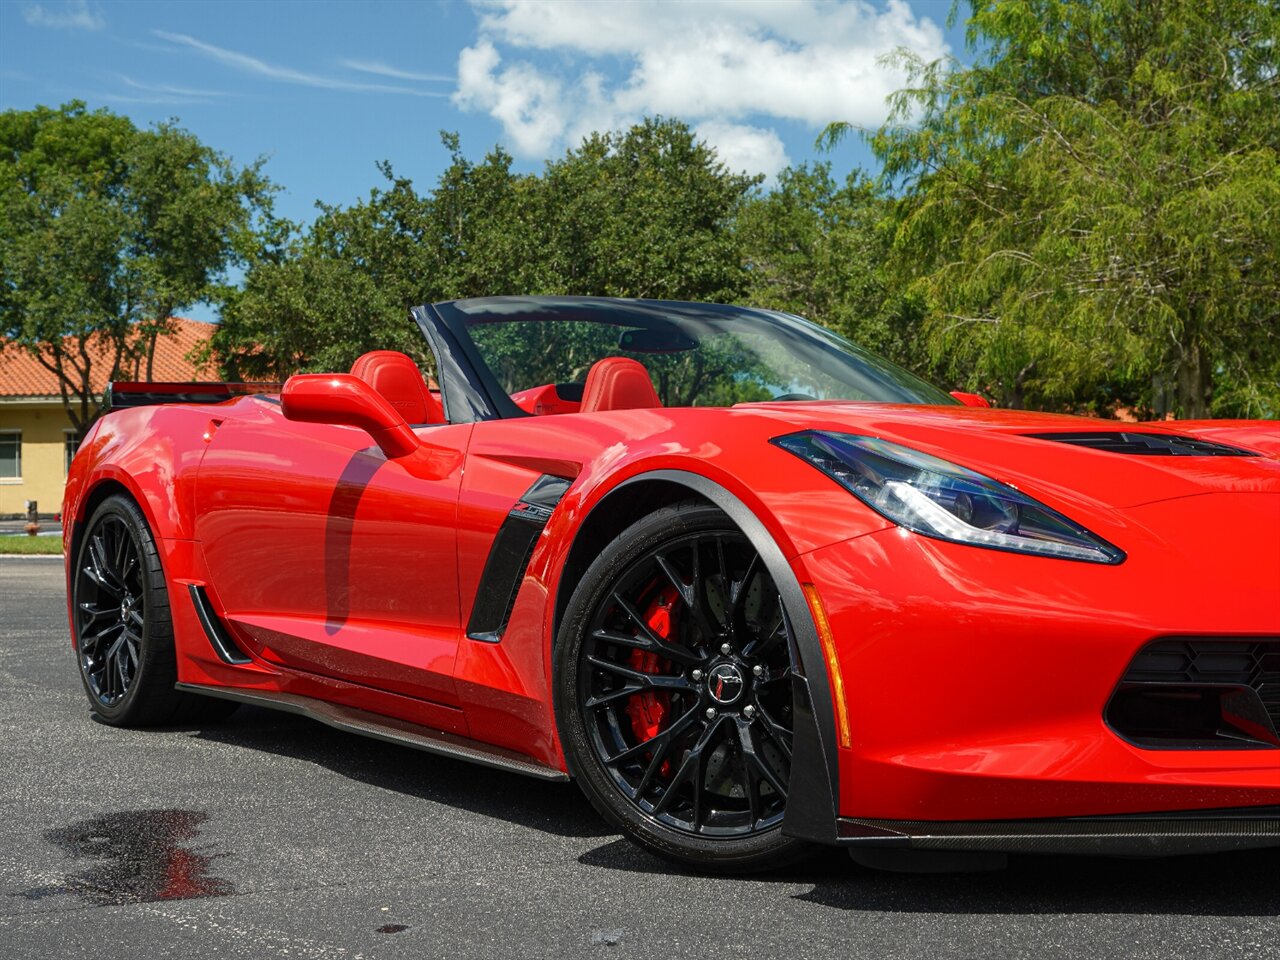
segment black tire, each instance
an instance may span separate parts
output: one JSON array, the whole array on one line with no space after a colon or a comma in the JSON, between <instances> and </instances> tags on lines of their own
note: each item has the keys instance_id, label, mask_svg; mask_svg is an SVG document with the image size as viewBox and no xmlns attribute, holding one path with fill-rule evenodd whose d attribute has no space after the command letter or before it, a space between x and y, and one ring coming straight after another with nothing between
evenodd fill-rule
<instances>
[{"instance_id":1,"label":"black tire","mask_svg":"<svg viewBox=\"0 0 1280 960\"><path fill-rule=\"evenodd\" d=\"M74 640L80 675L93 715L110 726L134 727L218 720L230 716L238 704L175 691L177 669L168 592L155 542L144 515L135 502L121 493L106 498L93 512L80 538L71 579Z\"/></svg>"},{"instance_id":2,"label":"black tire","mask_svg":"<svg viewBox=\"0 0 1280 960\"><path fill-rule=\"evenodd\" d=\"M705 870L739 873L776 869L802 860L813 848L780 832L790 768L793 634L780 597L756 551L723 512L702 502L683 502L644 517L619 535L589 567L568 605L555 652L555 704L558 728L578 783L598 811L634 841L662 857Z\"/></svg>"}]
</instances>

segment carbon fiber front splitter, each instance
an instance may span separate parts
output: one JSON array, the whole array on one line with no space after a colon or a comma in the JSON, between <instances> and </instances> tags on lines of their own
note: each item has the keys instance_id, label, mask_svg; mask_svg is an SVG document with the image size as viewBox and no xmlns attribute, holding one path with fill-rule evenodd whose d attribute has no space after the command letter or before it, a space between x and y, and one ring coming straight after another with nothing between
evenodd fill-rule
<instances>
[{"instance_id":1,"label":"carbon fiber front splitter","mask_svg":"<svg viewBox=\"0 0 1280 960\"><path fill-rule=\"evenodd\" d=\"M1273 847L1280 847L1280 805L1226 810L1188 811L1137 815L1031 820L973 821L922 821L840 818L837 822L837 842L844 846L950 851L1131 856L1168 856Z\"/></svg>"}]
</instances>

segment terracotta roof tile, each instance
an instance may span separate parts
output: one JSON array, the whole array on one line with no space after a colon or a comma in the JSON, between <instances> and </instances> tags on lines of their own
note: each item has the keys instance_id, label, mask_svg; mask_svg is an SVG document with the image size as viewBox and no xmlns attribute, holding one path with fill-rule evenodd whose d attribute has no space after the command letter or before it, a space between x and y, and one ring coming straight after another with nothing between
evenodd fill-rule
<instances>
[{"instance_id":1,"label":"terracotta roof tile","mask_svg":"<svg viewBox=\"0 0 1280 960\"><path fill-rule=\"evenodd\" d=\"M213 375L212 370L198 368L186 358L193 349L212 337L216 325L191 319L174 317L174 333L162 337L157 341L152 378L157 381L185 381L201 379ZM60 395L57 377L43 366L26 350L6 346L0 353L0 397L51 397ZM105 389L110 371L104 343L91 340L89 350L93 363L91 367L91 386L99 393ZM145 377L145 367L136 372L126 371L127 376Z\"/></svg>"}]
</instances>

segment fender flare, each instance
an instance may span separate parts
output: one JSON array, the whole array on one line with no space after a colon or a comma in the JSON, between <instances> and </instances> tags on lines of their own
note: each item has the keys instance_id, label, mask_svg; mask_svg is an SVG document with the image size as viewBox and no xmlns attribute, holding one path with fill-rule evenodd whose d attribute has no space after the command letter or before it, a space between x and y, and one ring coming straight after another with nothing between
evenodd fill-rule
<instances>
[{"instance_id":1,"label":"fender flare","mask_svg":"<svg viewBox=\"0 0 1280 960\"><path fill-rule=\"evenodd\" d=\"M715 481L694 472L675 469L658 469L636 474L616 485L594 504L591 513L605 505L613 493L645 481L661 481L685 487L718 507L739 527L759 554L780 593L795 640L798 669L793 676L793 746L790 781L782 831L786 835L826 844L835 843L839 782L835 714L826 662L806 597L792 567L764 524L739 497Z\"/></svg>"}]
</instances>

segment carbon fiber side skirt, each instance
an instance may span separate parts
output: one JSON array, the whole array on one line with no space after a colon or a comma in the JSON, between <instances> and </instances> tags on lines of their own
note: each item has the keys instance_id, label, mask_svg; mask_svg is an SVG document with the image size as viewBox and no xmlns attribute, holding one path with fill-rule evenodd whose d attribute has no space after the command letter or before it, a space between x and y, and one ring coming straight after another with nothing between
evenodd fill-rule
<instances>
[{"instance_id":1,"label":"carbon fiber side skirt","mask_svg":"<svg viewBox=\"0 0 1280 960\"><path fill-rule=\"evenodd\" d=\"M208 686L178 682L176 689L305 716L341 730L396 744L550 781L567 781L567 774L516 752L414 724L399 719L300 695L253 689Z\"/></svg>"},{"instance_id":2,"label":"carbon fiber side skirt","mask_svg":"<svg viewBox=\"0 0 1280 960\"><path fill-rule=\"evenodd\" d=\"M1280 807L1272 806L1224 810L1186 811L1128 816L1009 821L916 821L840 818L837 827L839 845L855 847L880 847L921 850L1137 856L1164 856L1274 847L1280 847Z\"/></svg>"}]
</instances>

